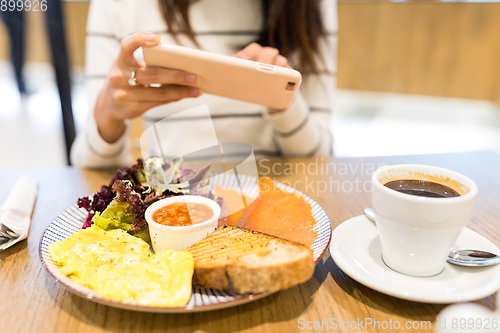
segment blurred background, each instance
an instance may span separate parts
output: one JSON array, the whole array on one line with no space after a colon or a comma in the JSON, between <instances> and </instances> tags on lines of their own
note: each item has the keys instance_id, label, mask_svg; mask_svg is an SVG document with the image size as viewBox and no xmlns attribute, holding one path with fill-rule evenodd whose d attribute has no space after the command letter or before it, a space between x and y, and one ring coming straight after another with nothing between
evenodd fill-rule
<instances>
[{"instance_id":1,"label":"blurred background","mask_svg":"<svg viewBox=\"0 0 500 333\"><path fill-rule=\"evenodd\" d=\"M500 3L488 2L420 1L338 0L339 44L337 86L331 127L334 134L334 154L338 157L401 155L486 150L500 153ZM43 167L67 165L66 142L71 140L71 113L77 130L82 127L88 114L84 85L85 35L88 1L62 1L61 14L29 11L24 13L26 34L24 74L27 94L20 97L10 59L10 47L7 28L0 23L0 168ZM66 44L71 91L60 93L57 82L64 83L65 69L60 60L56 78L51 58L65 56L57 49ZM63 97L65 127L63 121L60 96L71 93L72 104ZM140 135L140 124L136 122L134 127L136 135Z\"/></svg>"}]
</instances>

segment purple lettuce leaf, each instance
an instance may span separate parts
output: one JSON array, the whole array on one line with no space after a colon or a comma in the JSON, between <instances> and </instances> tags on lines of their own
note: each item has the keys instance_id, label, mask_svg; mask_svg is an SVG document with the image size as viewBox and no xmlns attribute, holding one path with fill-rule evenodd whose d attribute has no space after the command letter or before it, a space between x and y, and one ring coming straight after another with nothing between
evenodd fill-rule
<instances>
[{"instance_id":1,"label":"purple lettuce leaf","mask_svg":"<svg viewBox=\"0 0 500 333\"><path fill-rule=\"evenodd\" d=\"M129 232L135 234L147 230L147 224L145 220L145 211L151 204L159 200L173 196L183 195L179 192L175 192L153 188L148 186L144 168L144 164L142 160L138 159L136 164L130 167L118 169L115 176L110 182L108 186L102 186L100 191L88 197L79 198L77 202L78 207L83 208L89 212L82 227L83 228L89 227L93 224L92 219L96 213L102 213L114 199L117 203L126 204L135 217ZM180 164L177 172L172 183L177 184L189 182L189 195L198 195L208 197L214 200L214 196L209 189L209 179L205 179L206 175L210 168L210 164L204 166L196 171L186 166ZM218 198L218 204L223 199Z\"/></svg>"}]
</instances>

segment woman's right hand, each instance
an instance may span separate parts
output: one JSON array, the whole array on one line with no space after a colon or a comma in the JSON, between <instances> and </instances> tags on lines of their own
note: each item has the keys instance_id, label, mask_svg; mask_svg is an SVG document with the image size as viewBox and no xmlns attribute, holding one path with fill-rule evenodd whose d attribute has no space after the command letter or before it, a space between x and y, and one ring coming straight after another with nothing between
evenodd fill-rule
<instances>
[{"instance_id":1,"label":"woman's right hand","mask_svg":"<svg viewBox=\"0 0 500 333\"><path fill-rule=\"evenodd\" d=\"M152 33L137 33L122 40L120 53L114 62L105 84L98 97L94 111L99 133L104 140L110 143L116 142L121 136L125 129L125 120L140 116L148 110L156 106L176 101L188 97L196 97L200 96L200 91L195 88L197 77L186 72L156 67L147 67L137 61L134 57L134 51L140 47L151 47L157 45L160 40L160 36ZM136 86L131 86L128 82L135 69ZM149 87L150 84L161 84L161 87Z\"/></svg>"}]
</instances>

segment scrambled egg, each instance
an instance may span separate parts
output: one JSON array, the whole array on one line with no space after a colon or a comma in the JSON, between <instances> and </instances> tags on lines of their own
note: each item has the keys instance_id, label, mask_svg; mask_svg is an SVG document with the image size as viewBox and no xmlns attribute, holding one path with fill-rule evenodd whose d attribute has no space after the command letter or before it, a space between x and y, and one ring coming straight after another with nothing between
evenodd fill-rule
<instances>
[{"instance_id":1,"label":"scrambled egg","mask_svg":"<svg viewBox=\"0 0 500 333\"><path fill-rule=\"evenodd\" d=\"M53 260L61 265L60 271L78 283L93 289L102 294L115 300L130 301L143 305L152 306L177 307L186 305L191 296L194 265L192 254L185 251L165 251L154 255L150 253L148 244L120 229L105 231L97 226L78 231L65 240L53 243L49 247L49 251Z\"/></svg>"}]
</instances>

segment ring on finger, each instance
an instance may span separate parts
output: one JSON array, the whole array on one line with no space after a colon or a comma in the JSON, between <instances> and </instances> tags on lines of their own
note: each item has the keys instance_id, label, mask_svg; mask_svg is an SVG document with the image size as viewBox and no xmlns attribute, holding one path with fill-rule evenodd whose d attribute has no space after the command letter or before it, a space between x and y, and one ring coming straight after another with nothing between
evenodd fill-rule
<instances>
[{"instance_id":1,"label":"ring on finger","mask_svg":"<svg viewBox=\"0 0 500 333\"><path fill-rule=\"evenodd\" d=\"M131 72L131 76L129 80L128 81L129 86L133 86L132 87L137 85L137 81L135 75L136 77L136 70L134 70Z\"/></svg>"}]
</instances>

